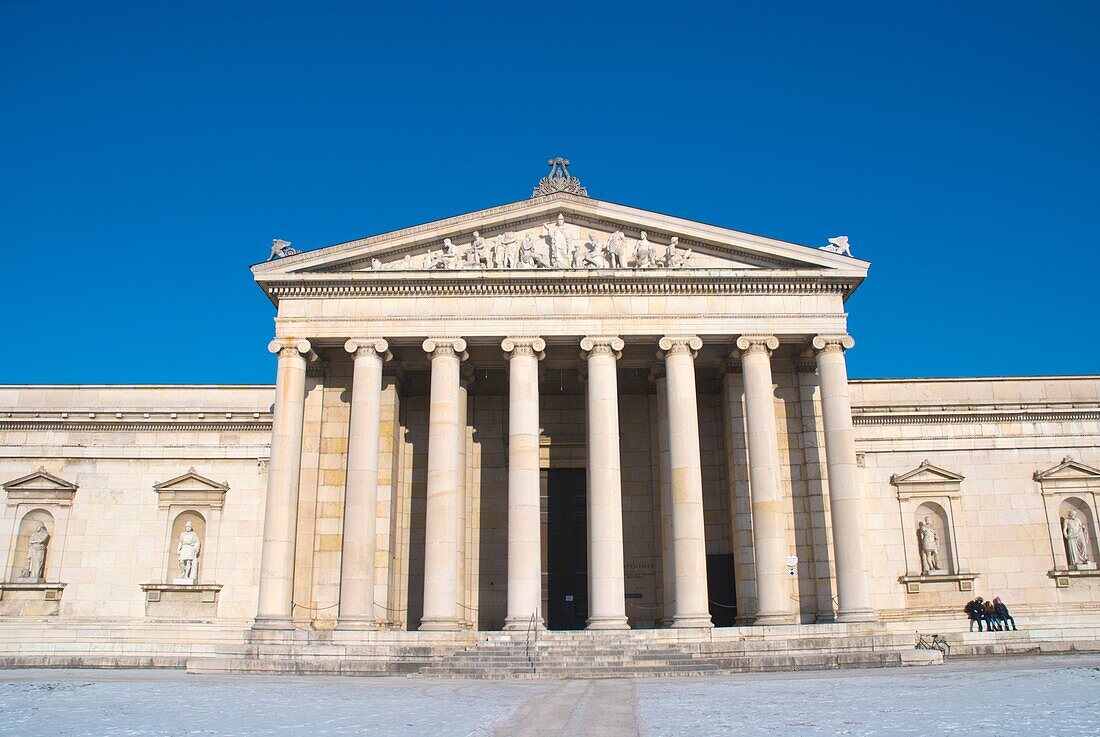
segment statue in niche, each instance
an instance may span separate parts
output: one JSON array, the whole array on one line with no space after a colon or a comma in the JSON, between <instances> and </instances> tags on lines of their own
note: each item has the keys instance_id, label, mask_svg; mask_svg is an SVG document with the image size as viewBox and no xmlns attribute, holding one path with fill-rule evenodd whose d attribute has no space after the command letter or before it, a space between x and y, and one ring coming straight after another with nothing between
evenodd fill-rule
<instances>
[{"instance_id":1,"label":"statue in niche","mask_svg":"<svg viewBox=\"0 0 1100 737\"><path fill-rule=\"evenodd\" d=\"M46 554L50 539L50 535L44 523L39 520L28 541L27 565L21 572L20 578L40 581L44 580L44 573Z\"/></svg>"},{"instance_id":2,"label":"statue in niche","mask_svg":"<svg viewBox=\"0 0 1100 737\"><path fill-rule=\"evenodd\" d=\"M640 236L635 249L635 266L639 268L648 268L656 265L656 261L654 251L645 231L641 231Z\"/></svg>"},{"instance_id":3,"label":"statue in niche","mask_svg":"<svg viewBox=\"0 0 1100 737\"><path fill-rule=\"evenodd\" d=\"M582 266L590 266L594 268L603 268L607 266L606 250L606 246L600 242L595 233L589 233L589 240L590 246L583 257Z\"/></svg>"},{"instance_id":4,"label":"statue in niche","mask_svg":"<svg viewBox=\"0 0 1100 737\"><path fill-rule=\"evenodd\" d=\"M520 246L517 261L517 267L526 269L542 267L546 269L549 265L535 249L534 239L531 233L526 233Z\"/></svg>"},{"instance_id":5,"label":"statue in niche","mask_svg":"<svg viewBox=\"0 0 1100 737\"><path fill-rule=\"evenodd\" d=\"M490 268L490 262L485 245L485 239L481 237L478 231L474 231L471 245L471 249L467 255L467 263L474 267L481 267Z\"/></svg>"},{"instance_id":6,"label":"statue in niche","mask_svg":"<svg viewBox=\"0 0 1100 737\"><path fill-rule=\"evenodd\" d=\"M181 578L194 582L197 560L200 554L201 544L198 534L194 531L192 523L187 521L178 541L177 551Z\"/></svg>"},{"instance_id":7,"label":"statue in niche","mask_svg":"<svg viewBox=\"0 0 1100 737\"><path fill-rule=\"evenodd\" d=\"M1062 521L1062 532L1066 542L1068 563L1073 566L1079 566L1090 563L1088 536L1086 528L1079 518L1076 510L1071 510Z\"/></svg>"},{"instance_id":8,"label":"statue in niche","mask_svg":"<svg viewBox=\"0 0 1100 737\"><path fill-rule=\"evenodd\" d=\"M928 575L942 570L938 564L939 542L937 533L930 516L926 516L923 521L918 523L918 535L922 573Z\"/></svg>"},{"instance_id":9,"label":"statue in niche","mask_svg":"<svg viewBox=\"0 0 1100 737\"><path fill-rule=\"evenodd\" d=\"M545 237L550 247L550 263L553 268L567 268L571 262L571 240L565 228L564 216L559 213L556 222L543 224L543 228L546 233Z\"/></svg>"},{"instance_id":10,"label":"statue in niche","mask_svg":"<svg viewBox=\"0 0 1100 737\"><path fill-rule=\"evenodd\" d=\"M608 264L611 268L625 268L625 234L621 231L617 230L610 236L606 245L606 249Z\"/></svg>"}]
</instances>

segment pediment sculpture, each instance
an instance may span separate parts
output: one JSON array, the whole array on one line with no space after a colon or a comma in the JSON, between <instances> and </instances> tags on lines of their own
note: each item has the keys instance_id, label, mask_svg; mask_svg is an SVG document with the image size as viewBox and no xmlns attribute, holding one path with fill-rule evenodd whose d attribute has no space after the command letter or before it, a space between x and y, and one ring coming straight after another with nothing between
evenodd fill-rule
<instances>
[{"instance_id":1,"label":"pediment sculpture","mask_svg":"<svg viewBox=\"0 0 1100 737\"><path fill-rule=\"evenodd\" d=\"M418 267L424 270L548 269L687 268L691 266L694 251L680 247L678 236L672 236L664 247L650 242L648 232L641 231L638 238L631 243L622 230L616 230L605 237L590 231L586 237L577 237L575 228L571 233L564 215L559 213L555 219L541 225L541 236L529 231L521 235L513 231L507 231L487 239L476 230L468 237L444 238L441 250L428 250L415 265L412 254L394 262L384 263L377 258L371 258L370 270L410 270Z\"/></svg>"}]
</instances>

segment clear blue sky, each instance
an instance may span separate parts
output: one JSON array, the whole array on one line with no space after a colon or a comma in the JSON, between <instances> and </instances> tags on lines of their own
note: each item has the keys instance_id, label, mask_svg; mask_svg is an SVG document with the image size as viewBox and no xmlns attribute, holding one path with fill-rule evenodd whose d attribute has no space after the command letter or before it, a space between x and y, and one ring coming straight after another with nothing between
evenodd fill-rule
<instances>
[{"instance_id":1,"label":"clear blue sky","mask_svg":"<svg viewBox=\"0 0 1100 737\"><path fill-rule=\"evenodd\" d=\"M776 3L642 4L532 3L413 5L348 2L120 2L3 0L0 4L0 246L4 253L2 382L273 382L272 307L251 279L248 265L264 259L276 235L308 249L527 197L553 155L567 156L593 196L800 243L823 244L829 235L849 234L856 255L873 261L870 278L848 304L857 348L848 356L854 377L1100 373L1100 41L1100 3Z\"/></svg>"}]
</instances>

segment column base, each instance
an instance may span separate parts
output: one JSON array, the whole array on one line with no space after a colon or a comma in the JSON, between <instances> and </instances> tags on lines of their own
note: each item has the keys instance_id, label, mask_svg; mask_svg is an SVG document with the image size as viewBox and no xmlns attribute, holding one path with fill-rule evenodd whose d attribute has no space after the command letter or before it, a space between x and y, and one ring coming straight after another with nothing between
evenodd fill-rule
<instances>
[{"instance_id":1,"label":"column base","mask_svg":"<svg viewBox=\"0 0 1100 737\"><path fill-rule=\"evenodd\" d=\"M342 617L337 619L336 630L366 631L377 630L379 626L376 620L369 618L347 617Z\"/></svg>"},{"instance_id":2,"label":"column base","mask_svg":"<svg viewBox=\"0 0 1100 737\"><path fill-rule=\"evenodd\" d=\"M589 618L587 622L586 630L630 630L627 617L623 616L621 617L607 617Z\"/></svg>"},{"instance_id":3,"label":"column base","mask_svg":"<svg viewBox=\"0 0 1100 737\"><path fill-rule=\"evenodd\" d=\"M459 631L463 629L462 624L455 618L422 618L418 631Z\"/></svg>"},{"instance_id":4,"label":"column base","mask_svg":"<svg viewBox=\"0 0 1100 737\"><path fill-rule=\"evenodd\" d=\"M863 609L843 610L838 611L836 616L835 621L839 623L855 623L876 622L877 618L873 609Z\"/></svg>"},{"instance_id":5,"label":"column base","mask_svg":"<svg viewBox=\"0 0 1100 737\"><path fill-rule=\"evenodd\" d=\"M524 618L511 618L506 618L502 631L525 631L532 628L532 620L530 617ZM534 629L542 630L546 629L545 623L541 617L534 619Z\"/></svg>"},{"instance_id":6,"label":"column base","mask_svg":"<svg viewBox=\"0 0 1100 737\"><path fill-rule=\"evenodd\" d=\"M254 620L251 629L268 631L293 630L295 629L293 621L288 616L287 618L279 617L257 616Z\"/></svg>"},{"instance_id":7,"label":"column base","mask_svg":"<svg viewBox=\"0 0 1100 737\"><path fill-rule=\"evenodd\" d=\"M765 613L756 615L752 625L759 626L782 625L798 624L798 619L796 615L788 613L776 613L772 614Z\"/></svg>"},{"instance_id":8,"label":"column base","mask_svg":"<svg viewBox=\"0 0 1100 737\"><path fill-rule=\"evenodd\" d=\"M696 614L692 615L675 615L670 626L673 628L713 628L714 626L710 614Z\"/></svg>"}]
</instances>

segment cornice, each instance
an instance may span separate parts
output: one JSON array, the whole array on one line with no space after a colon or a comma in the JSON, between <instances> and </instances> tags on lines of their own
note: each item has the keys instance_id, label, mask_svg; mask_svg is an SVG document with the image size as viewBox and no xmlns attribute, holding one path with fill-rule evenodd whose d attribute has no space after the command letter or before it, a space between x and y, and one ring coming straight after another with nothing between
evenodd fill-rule
<instances>
[{"instance_id":1,"label":"cornice","mask_svg":"<svg viewBox=\"0 0 1100 737\"><path fill-rule=\"evenodd\" d=\"M428 294L439 296L553 296L619 294L665 296L687 295L722 296L793 294L797 295L820 294L846 296L858 285L859 278L814 272L783 274L773 272L751 273L755 270L695 269L651 269L644 272L615 270L608 277L607 270L550 271L542 272L527 270L488 275L484 272L427 272L419 270L408 272L302 275L291 275L274 279L264 286L272 300L345 297L386 297Z\"/></svg>"},{"instance_id":2,"label":"cornice","mask_svg":"<svg viewBox=\"0 0 1100 737\"><path fill-rule=\"evenodd\" d=\"M166 431L173 432L196 431L238 432L270 432L272 425L272 416L270 412L127 412L97 411L0 411L0 430L133 431Z\"/></svg>"},{"instance_id":3,"label":"cornice","mask_svg":"<svg viewBox=\"0 0 1100 737\"><path fill-rule=\"evenodd\" d=\"M1100 404L1074 404L1044 403L1033 405L1015 405L999 407L995 405L945 405L920 407L914 406L853 407L853 423L857 426L907 425L924 424L953 424L1100 421Z\"/></svg>"}]
</instances>

